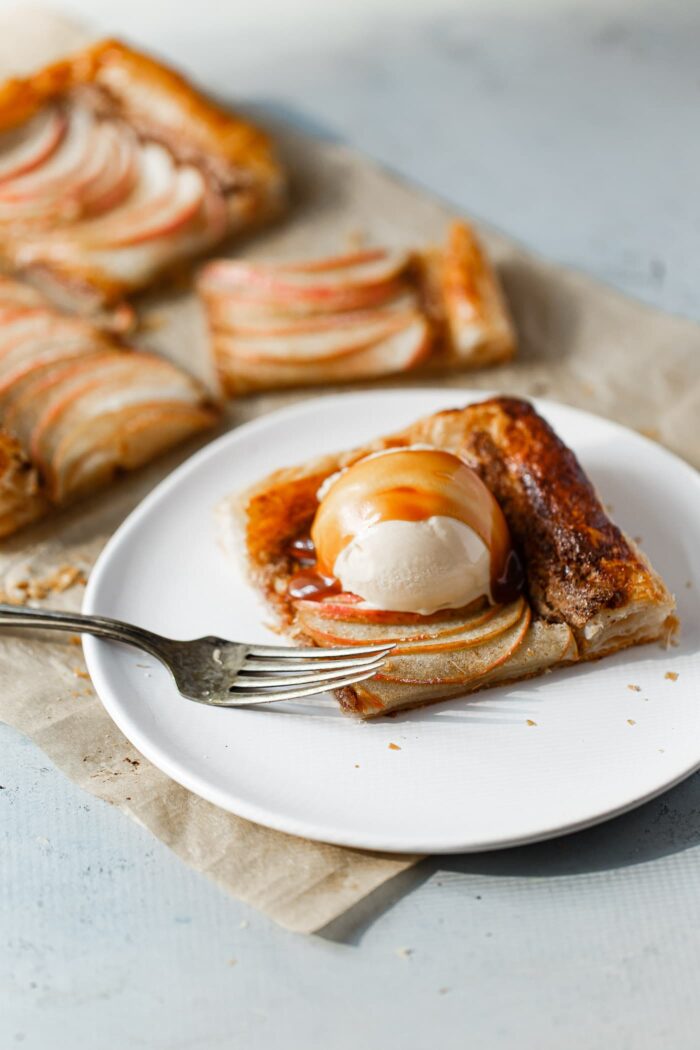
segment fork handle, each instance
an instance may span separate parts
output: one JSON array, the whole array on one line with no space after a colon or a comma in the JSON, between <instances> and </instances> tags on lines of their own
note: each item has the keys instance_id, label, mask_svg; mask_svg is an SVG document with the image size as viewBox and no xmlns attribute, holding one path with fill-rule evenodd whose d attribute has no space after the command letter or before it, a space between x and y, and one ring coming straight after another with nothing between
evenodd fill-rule
<instances>
[{"instance_id":1,"label":"fork handle","mask_svg":"<svg viewBox=\"0 0 700 1050\"><path fill-rule=\"evenodd\" d=\"M71 612L59 612L51 610L4 604L0 603L0 626L23 627L54 630L93 635L130 645L146 651L162 660L162 646L165 641L162 637L144 629L112 618Z\"/></svg>"}]
</instances>

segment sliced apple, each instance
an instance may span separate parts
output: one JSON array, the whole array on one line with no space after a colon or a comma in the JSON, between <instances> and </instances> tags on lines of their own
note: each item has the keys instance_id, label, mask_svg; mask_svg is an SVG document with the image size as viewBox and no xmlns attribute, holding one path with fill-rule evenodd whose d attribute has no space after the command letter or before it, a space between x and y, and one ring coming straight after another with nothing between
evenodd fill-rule
<instances>
[{"instance_id":1,"label":"sliced apple","mask_svg":"<svg viewBox=\"0 0 700 1050\"><path fill-rule=\"evenodd\" d=\"M363 683L344 693L340 698L342 706L356 714L369 718L395 711L407 709L442 700L452 699L484 689L540 674L549 668L576 661L578 657L576 643L571 629L565 624L557 624L533 619L521 643L509 657L487 673L466 683L454 684L431 683L427 684L411 684L373 679L367 684Z\"/></svg>"},{"instance_id":2,"label":"sliced apple","mask_svg":"<svg viewBox=\"0 0 700 1050\"><path fill-rule=\"evenodd\" d=\"M94 151L91 160L91 169L80 193L81 214L95 216L116 208L132 191L138 177L138 142L130 129L120 122L101 122L96 132Z\"/></svg>"},{"instance_id":3,"label":"sliced apple","mask_svg":"<svg viewBox=\"0 0 700 1050\"><path fill-rule=\"evenodd\" d=\"M87 373L82 383L64 386L62 395L52 401L37 420L32 433L30 447L32 455L39 465L46 468L63 442L86 423L96 424L103 417L129 412L132 407L142 404L156 405L163 402L197 406L201 400L201 392L191 378L165 360L142 354L123 354L108 368L98 366L93 374Z\"/></svg>"},{"instance_id":4,"label":"sliced apple","mask_svg":"<svg viewBox=\"0 0 700 1050\"><path fill-rule=\"evenodd\" d=\"M57 147L65 132L67 123L64 113L56 107L50 106L40 111L25 124L0 136L0 182L17 177L32 170L42 164Z\"/></svg>"},{"instance_id":5,"label":"sliced apple","mask_svg":"<svg viewBox=\"0 0 700 1050\"><path fill-rule=\"evenodd\" d=\"M13 352L0 359L0 406L15 394L17 386L29 379L32 375L41 371L53 364L81 358L98 351L105 345L96 338L88 334L73 334L65 333L59 337L45 338L22 343Z\"/></svg>"},{"instance_id":6,"label":"sliced apple","mask_svg":"<svg viewBox=\"0 0 700 1050\"><path fill-rule=\"evenodd\" d=\"M204 178L198 170L192 167L175 168L164 150L150 143L142 152L154 154L160 159L165 155L170 168L161 174L168 174L169 180L165 188L161 187L155 177L152 185L153 195L145 199L141 197L131 204L128 200L119 208L112 211L104 218L81 224L73 230L73 238L86 248L115 248L134 245L174 234L198 214L204 200L205 190Z\"/></svg>"},{"instance_id":7,"label":"sliced apple","mask_svg":"<svg viewBox=\"0 0 700 1050\"><path fill-rule=\"evenodd\" d=\"M120 471L134 469L151 460L173 446L214 423L217 414L208 406L181 401L155 401L129 405L98 417L86 419L65 435L55 450L47 470L50 495L57 503L71 500L108 482Z\"/></svg>"},{"instance_id":8,"label":"sliced apple","mask_svg":"<svg viewBox=\"0 0 700 1050\"><path fill-rule=\"evenodd\" d=\"M531 618L530 606L525 606L520 619L498 636L478 645L467 645L462 648L433 652L412 651L404 655L389 655L376 679L411 684L418 683L463 684L485 675L510 657L524 640Z\"/></svg>"},{"instance_id":9,"label":"sliced apple","mask_svg":"<svg viewBox=\"0 0 700 1050\"><path fill-rule=\"evenodd\" d=\"M29 449L33 433L37 422L52 404L64 397L67 389L85 383L87 375L92 376L98 367L110 367L115 358L121 358L122 351L109 350L83 356L77 360L64 361L49 365L16 384L6 401L3 411L3 424Z\"/></svg>"},{"instance_id":10,"label":"sliced apple","mask_svg":"<svg viewBox=\"0 0 700 1050\"><path fill-rule=\"evenodd\" d=\"M226 295L209 295L204 297L209 324L215 330L221 330L240 337L251 338L261 337L270 338L306 336L315 333L331 333L341 330L349 334L364 326L391 322L396 315L412 315L419 307L418 297L413 291L401 290L397 295L375 308L325 313L289 313L277 307L255 306L251 308L247 305L242 309L239 301Z\"/></svg>"},{"instance_id":11,"label":"sliced apple","mask_svg":"<svg viewBox=\"0 0 700 1050\"><path fill-rule=\"evenodd\" d=\"M317 600L296 600L295 605L300 615L322 616L324 620L335 620L372 625L376 631L377 625L382 624L403 626L416 625L422 629L427 625L448 623L461 617L466 618L474 611L473 604L462 610L443 610L428 616L416 613L382 610L368 606L359 596L345 593Z\"/></svg>"},{"instance_id":12,"label":"sliced apple","mask_svg":"<svg viewBox=\"0 0 700 1050\"><path fill-rule=\"evenodd\" d=\"M376 251L363 256L358 263L356 255L348 265L339 265L338 260L325 260L314 263L266 265L237 260L219 260L206 267L199 281L200 291L205 298L227 295L230 301L229 310L238 312L239 318L262 309L298 314L363 309L381 305L400 294L405 288L404 275L409 259L407 253Z\"/></svg>"},{"instance_id":13,"label":"sliced apple","mask_svg":"<svg viewBox=\"0 0 700 1050\"><path fill-rule=\"evenodd\" d=\"M522 616L524 607L523 598L503 606L485 607L469 616L431 624L412 624L393 630L384 626L369 626L350 621L345 623L336 620L324 621L322 617L300 614L299 619L305 633L321 645L361 645L393 642L398 644L391 656L413 653L435 652L456 648L467 648L497 637L515 624Z\"/></svg>"},{"instance_id":14,"label":"sliced apple","mask_svg":"<svg viewBox=\"0 0 700 1050\"><path fill-rule=\"evenodd\" d=\"M379 249L368 252L300 263L263 264L244 260L217 260L205 268L202 275L202 285L235 289L251 290L256 289L281 295L303 293L312 298L323 298L338 288L361 287L382 284L392 281L405 271L409 261L408 253Z\"/></svg>"},{"instance_id":15,"label":"sliced apple","mask_svg":"<svg viewBox=\"0 0 700 1050\"><path fill-rule=\"evenodd\" d=\"M59 145L43 164L24 174L0 183L0 218L14 223L19 218L31 217L44 220L49 216L55 217L67 207L72 218L76 210L75 192L90 171L90 157L93 146L96 127L94 116L85 107L74 107L70 112L66 131Z\"/></svg>"},{"instance_id":16,"label":"sliced apple","mask_svg":"<svg viewBox=\"0 0 700 1050\"><path fill-rule=\"evenodd\" d=\"M231 390L237 390L304 385L371 378L408 371L427 355L430 345L430 331L427 321L418 316L414 321L395 333L367 348L359 349L336 358L302 363L262 361L252 362L236 356L235 340L219 334L214 338L214 354L224 381Z\"/></svg>"},{"instance_id":17,"label":"sliced apple","mask_svg":"<svg viewBox=\"0 0 700 1050\"><path fill-rule=\"evenodd\" d=\"M397 313L385 316L379 311L379 318L351 326L341 326L333 330L314 330L304 333L300 331L293 335L266 336L260 332L253 337L246 337L237 333L232 336L232 348L235 356L253 362L279 362L285 364L295 363L304 364L320 361L331 361L370 347L379 343L402 331L420 319L417 313Z\"/></svg>"}]
</instances>

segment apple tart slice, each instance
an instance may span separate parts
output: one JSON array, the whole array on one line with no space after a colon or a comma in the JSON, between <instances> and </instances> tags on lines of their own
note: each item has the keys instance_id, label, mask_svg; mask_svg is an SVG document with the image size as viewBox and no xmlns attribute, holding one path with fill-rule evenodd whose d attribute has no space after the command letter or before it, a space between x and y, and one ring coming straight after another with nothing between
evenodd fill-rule
<instances>
[{"instance_id":1,"label":"apple tart slice","mask_svg":"<svg viewBox=\"0 0 700 1050\"><path fill-rule=\"evenodd\" d=\"M454 223L444 251L411 252L370 249L333 257L288 263L265 264L239 260L217 260L204 267L198 286L208 316L213 356L224 387L231 394L274 388L354 381L404 373L422 366L434 368L482 366L508 360L515 351L515 335L497 278L474 232L464 223Z\"/></svg>"},{"instance_id":2,"label":"apple tart slice","mask_svg":"<svg viewBox=\"0 0 700 1050\"><path fill-rule=\"evenodd\" d=\"M343 645L394 642L395 648L373 680L337 692L342 709L366 718L529 678L557 666L603 657L625 647L668 637L675 627L674 599L637 546L610 520L576 458L528 402L512 398L499 398L436 414L364 447L277 472L245 492L231 497L218 509L222 539L228 551L243 552L247 573L276 616L280 629L300 644Z\"/></svg>"},{"instance_id":3,"label":"apple tart slice","mask_svg":"<svg viewBox=\"0 0 700 1050\"><path fill-rule=\"evenodd\" d=\"M8 81L0 87L0 254L6 265L39 283L64 305L92 310L118 303L127 293L148 286L174 265L206 250L232 232L255 224L280 208L284 193L283 176L264 133L206 99L174 71L114 40L95 45L28 78Z\"/></svg>"},{"instance_id":4,"label":"apple tart slice","mask_svg":"<svg viewBox=\"0 0 700 1050\"><path fill-rule=\"evenodd\" d=\"M216 421L218 410L199 383L171 363L151 353L132 351L82 318L65 316L46 304L34 291L5 278L0 280L0 537L45 514L51 507L64 505L108 482L119 472L137 467Z\"/></svg>"}]
</instances>

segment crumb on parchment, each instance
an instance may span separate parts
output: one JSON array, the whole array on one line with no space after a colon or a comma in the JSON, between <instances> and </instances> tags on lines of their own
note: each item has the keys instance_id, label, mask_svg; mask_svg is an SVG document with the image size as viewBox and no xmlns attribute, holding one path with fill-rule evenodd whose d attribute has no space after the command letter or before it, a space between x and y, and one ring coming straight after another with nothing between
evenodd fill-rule
<instances>
[{"instance_id":1,"label":"crumb on parchment","mask_svg":"<svg viewBox=\"0 0 700 1050\"><path fill-rule=\"evenodd\" d=\"M533 720L528 718L525 723L529 726L537 726L537 722Z\"/></svg>"},{"instance_id":2,"label":"crumb on parchment","mask_svg":"<svg viewBox=\"0 0 700 1050\"><path fill-rule=\"evenodd\" d=\"M679 672L667 671L664 676L667 680L673 681L677 681L679 674Z\"/></svg>"},{"instance_id":3,"label":"crumb on parchment","mask_svg":"<svg viewBox=\"0 0 700 1050\"><path fill-rule=\"evenodd\" d=\"M639 685L633 684L628 684L626 689L636 692L641 692L641 688Z\"/></svg>"},{"instance_id":4,"label":"crumb on parchment","mask_svg":"<svg viewBox=\"0 0 700 1050\"><path fill-rule=\"evenodd\" d=\"M627 719L627 724L631 726L632 726L636 725L636 721L633 719Z\"/></svg>"},{"instance_id":5,"label":"crumb on parchment","mask_svg":"<svg viewBox=\"0 0 700 1050\"><path fill-rule=\"evenodd\" d=\"M391 742L388 745L388 749L395 750L401 750L401 747L395 743Z\"/></svg>"}]
</instances>

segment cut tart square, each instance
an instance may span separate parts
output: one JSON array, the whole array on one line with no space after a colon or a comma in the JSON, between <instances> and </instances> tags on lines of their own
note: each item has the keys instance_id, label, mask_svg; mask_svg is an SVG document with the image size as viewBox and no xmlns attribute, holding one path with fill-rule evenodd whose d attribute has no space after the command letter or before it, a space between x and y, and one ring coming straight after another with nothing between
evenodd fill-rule
<instances>
[{"instance_id":1,"label":"cut tart square","mask_svg":"<svg viewBox=\"0 0 700 1050\"><path fill-rule=\"evenodd\" d=\"M129 292L148 287L163 273L221 241L228 234L255 224L280 209L284 195L284 179L267 138L260 130L211 101L173 70L117 41L107 39L28 77L5 82L0 88L0 255L6 266L35 280L67 306L92 310L117 303Z\"/></svg>"},{"instance_id":2,"label":"cut tart square","mask_svg":"<svg viewBox=\"0 0 700 1050\"><path fill-rule=\"evenodd\" d=\"M674 599L641 550L611 521L576 457L528 401L503 397L437 413L362 447L277 471L243 493L233 494L217 509L224 548L243 559L248 576L273 613L279 629L299 644L338 645L396 644L376 678L336 692L342 709L365 719L532 677L555 667L604 657L629 646L667 639L676 627Z\"/></svg>"},{"instance_id":3,"label":"cut tart square","mask_svg":"<svg viewBox=\"0 0 700 1050\"><path fill-rule=\"evenodd\" d=\"M152 353L136 351L83 318L61 314L34 291L10 279L0 277L0 536L5 536L49 512L52 507L63 506L109 482L116 475L144 464L169 448L215 423L220 411L202 385L172 363Z\"/></svg>"},{"instance_id":4,"label":"cut tart square","mask_svg":"<svg viewBox=\"0 0 700 1050\"><path fill-rule=\"evenodd\" d=\"M259 263L240 259L217 259L204 267L197 286L208 317L212 355L224 389L231 395L268 389L373 379L422 369L438 370L482 367L507 361L515 354L516 338L499 280L474 230L464 222L455 222L443 249L394 250L371 248L324 258L286 262Z\"/></svg>"}]
</instances>

